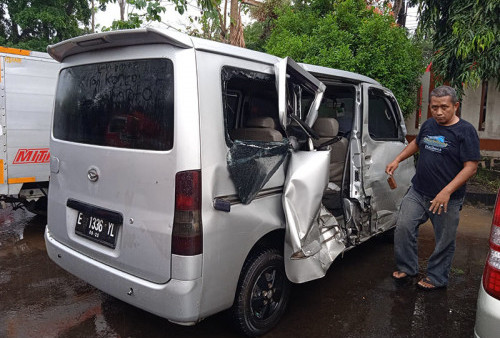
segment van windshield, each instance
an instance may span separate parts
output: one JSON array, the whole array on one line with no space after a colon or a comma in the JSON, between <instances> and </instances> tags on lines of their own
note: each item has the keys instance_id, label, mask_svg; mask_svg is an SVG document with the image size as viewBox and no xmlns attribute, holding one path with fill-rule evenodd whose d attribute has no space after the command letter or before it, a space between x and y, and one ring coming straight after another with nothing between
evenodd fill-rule
<instances>
[{"instance_id":1,"label":"van windshield","mask_svg":"<svg viewBox=\"0 0 500 338\"><path fill-rule=\"evenodd\" d=\"M60 74L56 94L53 130L55 138L68 141L95 145L134 149L157 150L170 150L173 146L174 93L173 62L167 59L149 59L145 60L120 61L77 66L63 69Z\"/></svg>"}]
</instances>

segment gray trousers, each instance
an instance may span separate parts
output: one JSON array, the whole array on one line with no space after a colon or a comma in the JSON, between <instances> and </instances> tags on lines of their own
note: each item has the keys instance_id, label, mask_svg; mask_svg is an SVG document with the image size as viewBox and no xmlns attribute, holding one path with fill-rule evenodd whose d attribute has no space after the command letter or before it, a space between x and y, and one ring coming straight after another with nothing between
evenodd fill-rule
<instances>
[{"instance_id":1,"label":"gray trousers","mask_svg":"<svg viewBox=\"0 0 500 338\"><path fill-rule=\"evenodd\" d=\"M431 198L421 195L411 187L403 199L398 216L394 239L394 245L396 265L398 270L412 276L418 274L419 269L418 264L418 255L417 238L420 225L430 219L434 229L436 243L434 251L429 259L427 269L427 276L435 286L444 286L448 284L448 280L455 248L455 244L457 229L459 222L459 213L463 203L463 199L458 199L450 200L448 204L447 212L442 211L440 215L431 213L429 210Z\"/></svg>"}]
</instances>

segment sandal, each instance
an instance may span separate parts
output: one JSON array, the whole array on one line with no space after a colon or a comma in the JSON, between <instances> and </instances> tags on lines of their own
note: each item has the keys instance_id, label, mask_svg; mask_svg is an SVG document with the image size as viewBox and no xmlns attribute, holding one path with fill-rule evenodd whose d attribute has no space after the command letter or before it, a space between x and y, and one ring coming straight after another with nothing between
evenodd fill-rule
<instances>
[{"instance_id":1,"label":"sandal","mask_svg":"<svg viewBox=\"0 0 500 338\"><path fill-rule=\"evenodd\" d=\"M417 284L417 287L423 290L429 291L438 289L446 287L444 286L437 286L431 283L433 282L427 277L424 277L426 278L422 278Z\"/></svg>"},{"instance_id":2,"label":"sandal","mask_svg":"<svg viewBox=\"0 0 500 338\"><path fill-rule=\"evenodd\" d=\"M400 271L394 271L392 274L392 278L396 280L401 281L402 281L414 276L411 276L404 272Z\"/></svg>"}]
</instances>

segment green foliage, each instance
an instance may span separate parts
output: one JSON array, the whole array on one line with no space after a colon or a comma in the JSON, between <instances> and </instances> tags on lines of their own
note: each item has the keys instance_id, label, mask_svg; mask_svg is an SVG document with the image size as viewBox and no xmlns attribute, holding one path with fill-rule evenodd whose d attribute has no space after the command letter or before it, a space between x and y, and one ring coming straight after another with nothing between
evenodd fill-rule
<instances>
[{"instance_id":1,"label":"green foliage","mask_svg":"<svg viewBox=\"0 0 500 338\"><path fill-rule=\"evenodd\" d=\"M223 19L222 13L220 13L218 8L215 7L210 10L202 11L199 16L190 16L189 19L191 24L186 27L187 34L198 37L211 40L218 41L222 41L223 38L225 38L225 30L222 23ZM214 7L221 1L219 0L213 3Z\"/></svg>"},{"instance_id":2,"label":"green foliage","mask_svg":"<svg viewBox=\"0 0 500 338\"><path fill-rule=\"evenodd\" d=\"M307 6L301 5L300 9L289 7L282 11L274 24L274 28L265 45L265 51L281 57L289 56L297 61L356 72L373 78L393 91L405 116L411 114L415 108L420 76L424 68L421 50L418 44L407 37L405 29L396 25L388 7L376 8L367 7L365 0L337 0L332 3L332 10L326 10L325 1L321 2L322 6L314 6L314 0Z\"/></svg>"},{"instance_id":3,"label":"green foliage","mask_svg":"<svg viewBox=\"0 0 500 338\"><path fill-rule=\"evenodd\" d=\"M264 51L264 46L266 41L269 37L273 28L274 20L278 18L278 13L290 6L290 0L268 0L261 2L260 6L252 6L250 9L250 16L257 21L252 24L244 28L244 32L246 47L253 50Z\"/></svg>"},{"instance_id":4,"label":"green foliage","mask_svg":"<svg viewBox=\"0 0 500 338\"><path fill-rule=\"evenodd\" d=\"M432 58L434 73L440 77L442 81L449 81L460 93L463 89L461 85L470 86L477 86L481 81L494 78L500 80L500 0L413 0L419 4L420 20L419 28L420 34L430 37L434 45L435 53Z\"/></svg>"},{"instance_id":5,"label":"green foliage","mask_svg":"<svg viewBox=\"0 0 500 338\"><path fill-rule=\"evenodd\" d=\"M102 31L139 28L146 22L150 22L154 21L161 22L161 14L165 12L166 8L162 4L163 0L126 0L126 3L132 6L137 12L128 13L128 18L125 20L114 20L111 27L103 27ZM206 18L216 13L215 6L221 0L197 0L197 4L205 15L201 16ZM187 0L167 0L173 3L176 11L180 14L184 14L187 9ZM112 2L116 4L117 0L99 0L101 10L105 10L106 4Z\"/></svg>"},{"instance_id":6,"label":"green foliage","mask_svg":"<svg viewBox=\"0 0 500 338\"><path fill-rule=\"evenodd\" d=\"M479 165L476 175L470 179L470 183L480 186L485 190L489 191L492 193L496 193L500 187L500 174L496 171L487 169L480 166Z\"/></svg>"},{"instance_id":7,"label":"green foliage","mask_svg":"<svg viewBox=\"0 0 500 338\"><path fill-rule=\"evenodd\" d=\"M48 44L52 44L76 36L77 36L89 31L84 26L88 25L91 14L87 0L0 0L0 43L6 46L32 50L45 51Z\"/></svg>"},{"instance_id":8,"label":"green foliage","mask_svg":"<svg viewBox=\"0 0 500 338\"><path fill-rule=\"evenodd\" d=\"M126 20L113 20L111 27L103 27L101 31L107 31L125 29L132 29L141 27L144 22L156 21L161 22L161 14L165 12L167 8L161 6L161 0L126 0L126 3L130 5L140 13L133 12L128 14ZM182 14L186 8L186 0L171 0L175 3L175 7L178 12ZM116 4L117 0L99 0L101 9L107 5L105 4L112 2Z\"/></svg>"},{"instance_id":9,"label":"green foliage","mask_svg":"<svg viewBox=\"0 0 500 338\"><path fill-rule=\"evenodd\" d=\"M244 33L246 48L258 51L265 52L265 46L266 40L271 31L270 31L269 27L268 22L260 22L258 21L244 28Z\"/></svg>"}]
</instances>

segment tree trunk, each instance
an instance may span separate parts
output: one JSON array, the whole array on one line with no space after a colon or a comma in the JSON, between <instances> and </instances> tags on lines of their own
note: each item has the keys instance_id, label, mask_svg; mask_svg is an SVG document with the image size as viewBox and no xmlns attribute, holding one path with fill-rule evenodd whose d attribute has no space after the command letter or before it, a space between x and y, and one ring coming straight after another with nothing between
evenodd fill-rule
<instances>
[{"instance_id":1,"label":"tree trunk","mask_svg":"<svg viewBox=\"0 0 500 338\"><path fill-rule=\"evenodd\" d=\"M403 0L395 0L393 6L393 14L394 20L398 22L399 24L399 19L398 19L402 8L404 8L405 1Z\"/></svg>"},{"instance_id":2,"label":"tree trunk","mask_svg":"<svg viewBox=\"0 0 500 338\"><path fill-rule=\"evenodd\" d=\"M223 14L221 13L220 8L221 7L218 7L218 11L220 26L220 33L221 41L225 43L227 42L227 6L228 0L224 0L224 9Z\"/></svg>"},{"instance_id":3,"label":"tree trunk","mask_svg":"<svg viewBox=\"0 0 500 338\"><path fill-rule=\"evenodd\" d=\"M92 0L91 3L91 32L94 33L95 33L95 5L94 0Z\"/></svg>"},{"instance_id":4,"label":"tree trunk","mask_svg":"<svg viewBox=\"0 0 500 338\"><path fill-rule=\"evenodd\" d=\"M126 0L118 0L118 2L120 9L120 19L121 21L125 21L125 10Z\"/></svg>"},{"instance_id":5,"label":"tree trunk","mask_svg":"<svg viewBox=\"0 0 500 338\"><path fill-rule=\"evenodd\" d=\"M230 11L230 43L231 45L235 45L236 40L238 19L239 15L238 8L238 1L236 0L231 0Z\"/></svg>"},{"instance_id":6,"label":"tree trunk","mask_svg":"<svg viewBox=\"0 0 500 338\"><path fill-rule=\"evenodd\" d=\"M231 0L230 26L230 44L241 47L245 47L243 32L243 27L241 21L240 9L239 7L238 0Z\"/></svg>"}]
</instances>

